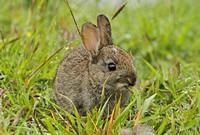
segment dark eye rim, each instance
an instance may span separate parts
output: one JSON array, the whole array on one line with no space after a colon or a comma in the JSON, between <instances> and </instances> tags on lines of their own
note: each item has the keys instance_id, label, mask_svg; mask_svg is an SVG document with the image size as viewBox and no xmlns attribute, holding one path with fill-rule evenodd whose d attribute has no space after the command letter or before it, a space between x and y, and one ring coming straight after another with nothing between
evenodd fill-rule
<instances>
[{"instance_id":1,"label":"dark eye rim","mask_svg":"<svg viewBox=\"0 0 200 135\"><path fill-rule=\"evenodd\" d=\"M111 62L107 64L107 67L109 71L115 71L117 67L115 63Z\"/></svg>"}]
</instances>

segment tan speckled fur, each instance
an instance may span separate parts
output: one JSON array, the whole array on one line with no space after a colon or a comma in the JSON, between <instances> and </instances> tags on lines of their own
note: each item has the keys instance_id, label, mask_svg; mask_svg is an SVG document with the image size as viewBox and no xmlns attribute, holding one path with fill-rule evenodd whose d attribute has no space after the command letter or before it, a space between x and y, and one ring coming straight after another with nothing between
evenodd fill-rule
<instances>
[{"instance_id":1,"label":"tan speckled fur","mask_svg":"<svg viewBox=\"0 0 200 135\"><path fill-rule=\"evenodd\" d=\"M126 88L129 86L134 86L137 78L136 71L132 57L128 55L125 51L118 47L113 44L111 34L111 29L109 21L105 15L101 14L97 17L97 27L90 23L84 23L82 27L82 35L83 45L77 46L69 52L60 64L58 68L56 76L54 82L54 95L58 105L70 112L73 108L73 105L69 101L69 100L60 95L63 95L69 98L75 105L78 110L79 114L83 116L86 114L87 109L91 111L95 106L99 107L101 102L101 95L104 82L108 77L105 87L105 102L110 95L111 97L108 103L109 105L109 109L111 112L115 104L115 97L119 97L120 91L122 92L121 105L123 106L129 98L129 90ZM110 63L114 63L116 66L116 70L112 71L109 70L108 65Z\"/></svg>"}]
</instances>

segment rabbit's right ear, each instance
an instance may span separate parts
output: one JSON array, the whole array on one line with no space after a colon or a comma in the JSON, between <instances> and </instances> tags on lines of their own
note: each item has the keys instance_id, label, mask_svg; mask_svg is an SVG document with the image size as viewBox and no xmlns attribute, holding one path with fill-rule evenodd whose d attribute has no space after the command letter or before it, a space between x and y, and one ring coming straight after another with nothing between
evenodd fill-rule
<instances>
[{"instance_id":1,"label":"rabbit's right ear","mask_svg":"<svg viewBox=\"0 0 200 135\"><path fill-rule=\"evenodd\" d=\"M99 29L100 32L101 46L112 45L113 45L112 36L111 30L111 26L109 20L104 14L101 14L97 16L97 25Z\"/></svg>"},{"instance_id":2,"label":"rabbit's right ear","mask_svg":"<svg viewBox=\"0 0 200 135\"><path fill-rule=\"evenodd\" d=\"M98 52L98 51L100 44L100 36L98 28L93 24L89 22L87 22L82 25L81 35L83 43L86 49L87 50L91 53L93 54L97 54Z\"/></svg>"}]
</instances>

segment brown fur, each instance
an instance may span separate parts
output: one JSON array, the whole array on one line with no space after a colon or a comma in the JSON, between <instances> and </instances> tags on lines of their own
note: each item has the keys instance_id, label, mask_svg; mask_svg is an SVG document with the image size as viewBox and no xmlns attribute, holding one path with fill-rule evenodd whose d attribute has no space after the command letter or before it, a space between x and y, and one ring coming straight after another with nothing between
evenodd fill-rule
<instances>
[{"instance_id":1,"label":"brown fur","mask_svg":"<svg viewBox=\"0 0 200 135\"><path fill-rule=\"evenodd\" d=\"M129 91L126 87L135 85L136 79L137 78L133 60L125 51L118 47L112 44L111 29L109 21L106 16L102 15L98 15L98 28L94 25L90 23L83 24L82 29L82 37L84 45L79 45L69 52L59 66L57 72L54 83L54 92L55 98L58 104L65 109L69 111L73 108L72 104L65 97L61 96L61 94L69 98L75 105L80 115L85 115L88 108L91 111L95 106L99 107L101 102L101 95L104 82L108 77L105 87L105 100L112 95L108 103L111 112L115 104L115 95L119 98L120 90L122 91L122 98L121 105L124 105L128 99L129 95ZM108 65L111 62L116 64L116 71L109 71Z\"/></svg>"}]
</instances>

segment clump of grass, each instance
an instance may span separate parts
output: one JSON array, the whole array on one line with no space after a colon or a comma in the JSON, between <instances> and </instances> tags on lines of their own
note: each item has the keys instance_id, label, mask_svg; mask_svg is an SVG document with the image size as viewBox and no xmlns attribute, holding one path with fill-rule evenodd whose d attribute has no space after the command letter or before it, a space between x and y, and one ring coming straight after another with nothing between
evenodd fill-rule
<instances>
[{"instance_id":1,"label":"clump of grass","mask_svg":"<svg viewBox=\"0 0 200 135\"><path fill-rule=\"evenodd\" d=\"M31 77L27 86L26 85L27 78L54 53L61 48L71 47L81 44L81 40L78 34L70 13L63 1L26 1L21 0L12 2L0 1L0 5L4 5L0 10L0 29L1 33L0 37L0 98L1 102L0 117L0 130L1 134L44 134L48 133L55 134L118 134L119 130L126 129L133 130L136 123L147 125L153 128L156 134L200 134L200 101L199 76L200 70L199 59L200 27L198 23L200 21L199 0L167 1L158 1L154 3L143 3L136 1L127 1L128 3L121 13L111 22L113 31L113 37L115 44L132 53L136 65L141 86L140 90L133 88L131 89L132 93L130 100L126 107L121 109L116 104L116 113L111 114L105 119L100 117L102 112L96 108L85 117L80 117L76 111L73 116L65 111L56 104L52 96L52 83L57 67L69 49L63 49L43 66ZM100 1L91 2L74 1L69 3L73 11L74 15L79 26L86 21L96 22L96 17L99 13L103 13L111 18L115 12L122 4L114 5L104 4L102 8Z\"/></svg>"}]
</instances>

